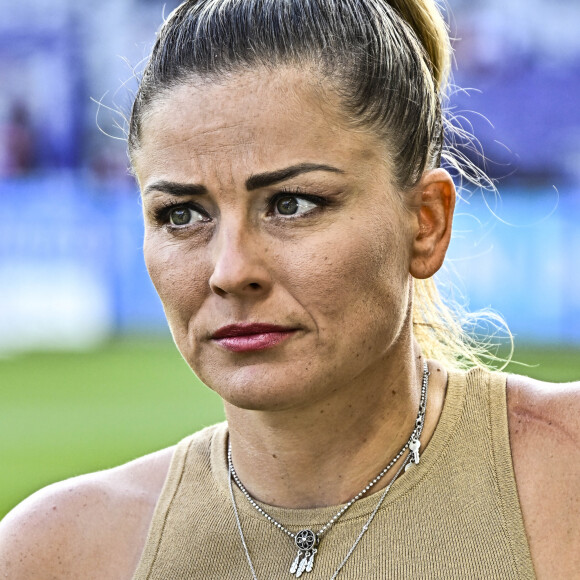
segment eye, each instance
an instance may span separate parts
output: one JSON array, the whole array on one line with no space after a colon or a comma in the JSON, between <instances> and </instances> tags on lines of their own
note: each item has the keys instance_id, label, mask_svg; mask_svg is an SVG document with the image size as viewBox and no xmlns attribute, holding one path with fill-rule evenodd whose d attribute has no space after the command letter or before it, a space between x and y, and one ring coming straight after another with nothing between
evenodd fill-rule
<instances>
[{"instance_id":1,"label":"eye","mask_svg":"<svg viewBox=\"0 0 580 580\"><path fill-rule=\"evenodd\" d=\"M177 207L171 210L168 215L170 224L177 227L181 226L186 226L196 222L204 220L204 216L199 213L191 208L181 206L183 207Z\"/></svg>"},{"instance_id":2,"label":"eye","mask_svg":"<svg viewBox=\"0 0 580 580\"><path fill-rule=\"evenodd\" d=\"M275 204L274 204L276 212L280 215L287 216L301 215L306 213L317 207L317 204L304 198L292 195L284 195L275 200Z\"/></svg>"}]
</instances>

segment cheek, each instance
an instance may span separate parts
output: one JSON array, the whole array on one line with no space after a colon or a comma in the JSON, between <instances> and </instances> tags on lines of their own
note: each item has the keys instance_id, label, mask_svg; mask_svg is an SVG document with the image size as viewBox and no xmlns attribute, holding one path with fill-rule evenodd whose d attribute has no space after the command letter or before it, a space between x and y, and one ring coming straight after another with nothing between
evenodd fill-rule
<instances>
[{"instance_id":1,"label":"cheek","mask_svg":"<svg viewBox=\"0 0 580 580\"><path fill-rule=\"evenodd\" d=\"M292 267L286 265L285 274L288 287L294 287L298 295L306 297L313 315L321 315L317 323L332 326L338 321L348 321L352 324L371 324L380 317L382 325L385 316L391 319L395 311L405 310L407 303L408 277L408 259L401 236L396 234L392 226L382 221L380 225L367 218L366 222L356 221L356 226L344 228L325 243L305 246L298 257L292 259Z\"/></svg>"},{"instance_id":2,"label":"cheek","mask_svg":"<svg viewBox=\"0 0 580 580\"><path fill-rule=\"evenodd\" d=\"M183 247L183 243L172 241L162 240L159 235L146 233L144 245L144 253L145 261L150 277L163 305L170 326L173 333L187 332L187 326L191 318L191 313L198 309L208 289L207 276L202 265L202 261L196 258L197 253L186 251Z\"/></svg>"}]
</instances>

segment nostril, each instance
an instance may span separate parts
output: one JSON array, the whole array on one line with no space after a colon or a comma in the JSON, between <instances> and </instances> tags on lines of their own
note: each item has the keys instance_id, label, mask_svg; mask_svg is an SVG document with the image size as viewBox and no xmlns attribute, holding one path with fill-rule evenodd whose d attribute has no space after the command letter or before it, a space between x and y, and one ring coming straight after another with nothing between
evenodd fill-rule
<instances>
[{"instance_id":1,"label":"nostril","mask_svg":"<svg viewBox=\"0 0 580 580\"><path fill-rule=\"evenodd\" d=\"M250 288L255 289L260 289L260 284L256 283L250 283L249 286Z\"/></svg>"},{"instance_id":2,"label":"nostril","mask_svg":"<svg viewBox=\"0 0 580 580\"><path fill-rule=\"evenodd\" d=\"M221 288L216 286L216 287L213 288L215 293L219 296L223 297L227 295L228 293L224 290Z\"/></svg>"}]
</instances>

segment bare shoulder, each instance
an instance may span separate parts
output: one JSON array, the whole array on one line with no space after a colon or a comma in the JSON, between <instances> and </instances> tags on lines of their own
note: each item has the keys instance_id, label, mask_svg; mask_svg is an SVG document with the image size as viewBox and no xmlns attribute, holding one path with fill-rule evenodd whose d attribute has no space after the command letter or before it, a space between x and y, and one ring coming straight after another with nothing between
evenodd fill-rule
<instances>
[{"instance_id":1,"label":"bare shoulder","mask_svg":"<svg viewBox=\"0 0 580 580\"><path fill-rule=\"evenodd\" d=\"M507 383L508 419L514 468L526 532L538 578L571 578L580 568L580 559L577 547L580 543L580 498L578 494L580 487L580 383L548 383L516 375L509 375Z\"/></svg>"},{"instance_id":2,"label":"bare shoulder","mask_svg":"<svg viewBox=\"0 0 580 580\"><path fill-rule=\"evenodd\" d=\"M152 515L166 477L174 448L168 448L113 469L81 476L51 485L34 494L19 505L0 522L0 577L21 580L33 578L37 580L47 579L126 580L131 578L143 549Z\"/></svg>"},{"instance_id":3,"label":"bare shoulder","mask_svg":"<svg viewBox=\"0 0 580 580\"><path fill-rule=\"evenodd\" d=\"M507 396L510 424L510 435L516 436L519 432L528 436L539 435L543 438L547 438L546 442L555 445L569 447L570 452L578 451L580 440L580 382L562 383L549 383L518 375L509 375L507 383L508 389Z\"/></svg>"}]
</instances>

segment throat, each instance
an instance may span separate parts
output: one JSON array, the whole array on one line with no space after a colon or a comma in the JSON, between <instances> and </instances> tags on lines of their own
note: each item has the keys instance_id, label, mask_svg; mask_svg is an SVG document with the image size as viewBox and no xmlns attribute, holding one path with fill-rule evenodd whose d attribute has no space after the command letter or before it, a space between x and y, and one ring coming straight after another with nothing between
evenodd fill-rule
<instances>
[{"instance_id":1,"label":"throat","mask_svg":"<svg viewBox=\"0 0 580 580\"><path fill-rule=\"evenodd\" d=\"M425 364L414 410L396 423L380 418L373 422L364 417L341 427L341 432L347 436L342 438L336 431L330 432L325 440L314 437L307 431L305 440L299 434L289 441L288 436L279 444L279 431L275 429L272 437L266 437L258 450L242 446L237 432L231 430L228 448L230 475L248 501L257 501L276 507L299 509L308 509L339 505L350 505L373 492L385 488L403 462L415 467L420 461L422 443L421 438L425 421L429 372Z\"/></svg>"}]
</instances>

